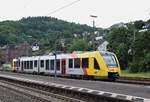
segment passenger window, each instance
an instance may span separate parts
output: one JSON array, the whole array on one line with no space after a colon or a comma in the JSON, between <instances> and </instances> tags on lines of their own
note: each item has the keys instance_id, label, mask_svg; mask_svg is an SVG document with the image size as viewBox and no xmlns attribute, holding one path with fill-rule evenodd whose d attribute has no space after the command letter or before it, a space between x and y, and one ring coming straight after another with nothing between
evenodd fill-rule
<instances>
[{"instance_id":1,"label":"passenger window","mask_svg":"<svg viewBox=\"0 0 150 102\"><path fill-rule=\"evenodd\" d=\"M31 69L29 68L30 66L29 65L29 61L27 61L27 69Z\"/></svg>"},{"instance_id":2,"label":"passenger window","mask_svg":"<svg viewBox=\"0 0 150 102\"><path fill-rule=\"evenodd\" d=\"M20 61L17 61L17 67L20 67Z\"/></svg>"},{"instance_id":3,"label":"passenger window","mask_svg":"<svg viewBox=\"0 0 150 102\"><path fill-rule=\"evenodd\" d=\"M59 70L60 70L60 61L61 60L57 59L56 64L56 69Z\"/></svg>"},{"instance_id":4,"label":"passenger window","mask_svg":"<svg viewBox=\"0 0 150 102\"><path fill-rule=\"evenodd\" d=\"M27 61L25 61L25 69L27 69Z\"/></svg>"},{"instance_id":5,"label":"passenger window","mask_svg":"<svg viewBox=\"0 0 150 102\"><path fill-rule=\"evenodd\" d=\"M24 66L24 69L26 69L26 61L23 61L24 65L23 63Z\"/></svg>"},{"instance_id":6,"label":"passenger window","mask_svg":"<svg viewBox=\"0 0 150 102\"><path fill-rule=\"evenodd\" d=\"M37 67L37 60L35 60L34 63L34 67Z\"/></svg>"},{"instance_id":7,"label":"passenger window","mask_svg":"<svg viewBox=\"0 0 150 102\"><path fill-rule=\"evenodd\" d=\"M19 61L16 61L16 67L19 67Z\"/></svg>"},{"instance_id":8,"label":"passenger window","mask_svg":"<svg viewBox=\"0 0 150 102\"><path fill-rule=\"evenodd\" d=\"M49 70L49 60L46 60L46 70Z\"/></svg>"},{"instance_id":9,"label":"passenger window","mask_svg":"<svg viewBox=\"0 0 150 102\"><path fill-rule=\"evenodd\" d=\"M16 61L14 61L14 67L16 67Z\"/></svg>"},{"instance_id":10,"label":"passenger window","mask_svg":"<svg viewBox=\"0 0 150 102\"><path fill-rule=\"evenodd\" d=\"M50 60L50 69L53 70L54 70L54 60Z\"/></svg>"},{"instance_id":11,"label":"passenger window","mask_svg":"<svg viewBox=\"0 0 150 102\"><path fill-rule=\"evenodd\" d=\"M73 68L73 59L69 59L69 68Z\"/></svg>"},{"instance_id":12,"label":"passenger window","mask_svg":"<svg viewBox=\"0 0 150 102\"><path fill-rule=\"evenodd\" d=\"M44 68L44 60L41 60L40 63L40 67L43 68Z\"/></svg>"},{"instance_id":13,"label":"passenger window","mask_svg":"<svg viewBox=\"0 0 150 102\"><path fill-rule=\"evenodd\" d=\"M21 68L24 69L23 62L22 60L21 63Z\"/></svg>"},{"instance_id":14,"label":"passenger window","mask_svg":"<svg viewBox=\"0 0 150 102\"><path fill-rule=\"evenodd\" d=\"M33 61L30 61L30 69L33 69Z\"/></svg>"},{"instance_id":15,"label":"passenger window","mask_svg":"<svg viewBox=\"0 0 150 102\"><path fill-rule=\"evenodd\" d=\"M98 63L95 57L94 59L94 69L95 69L99 70L100 68Z\"/></svg>"},{"instance_id":16,"label":"passenger window","mask_svg":"<svg viewBox=\"0 0 150 102\"><path fill-rule=\"evenodd\" d=\"M89 62L88 64L89 60L88 58L82 58L82 68L88 68L89 66Z\"/></svg>"},{"instance_id":17,"label":"passenger window","mask_svg":"<svg viewBox=\"0 0 150 102\"><path fill-rule=\"evenodd\" d=\"M75 58L74 61L74 68L80 68L80 59L79 58Z\"/></svg>"}]
</instances>

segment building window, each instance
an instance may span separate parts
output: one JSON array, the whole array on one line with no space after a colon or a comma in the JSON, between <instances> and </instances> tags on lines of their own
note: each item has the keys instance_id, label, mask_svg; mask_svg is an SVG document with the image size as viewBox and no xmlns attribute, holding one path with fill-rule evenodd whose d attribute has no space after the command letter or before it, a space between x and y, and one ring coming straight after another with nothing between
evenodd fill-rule
<instances>
[{"instance_id":1,"label":"building window","mask_svg":"<svg viewBox=\"0 0 150 102\"><path fill-rule=\"evenodd\" d=\"M75 58L74 61L74 67L76 68L80 68L80 59L79 58Z\"/></svg>"},{"instance_id":2,"label":"building window","mask_svg":"<svg viewBox=\"0 0 150 102\"><path fill-rule=\"evenodd\" d=\"M37 60L35 60L34 63L34 67L37 67Z\"/></svg>"},{"instance_id":3,"label":"building window","mask_svg":"<svg viewBox=\"0 0 150 102\"><path fill-rule=\"evenodd\" d=\"M60 61L61 60L57 59L56 64L56 69L59 70L60 70Z\"/></svg>"},{"instance_id":4,"label":"building window","mask_svg":"<svg viewBox=\"0 0 150 102\"><path fill-rule=\"evenodd\" d=\"M69 59L69 68L73 68L73 59Z\"/></svg>"},{"instance_id":5,"label":"building window","mask_svg":"<svg viewBox=\"0 0 150 102\"><path fill-rule=\"evenodd\" d=\"M40 67L43 68L44 68L44 60L41 60L40 63Z\"/></svg>"},{"instance_id":6,"label":"building window","mask_svg":"<svg viewBox=\"0 0 150 102\"><path fill-rule=\"evenodd\" d=\"M49 70L49 60L46 60L46 70Z\"/></svg>"},{"instance_id":7,"label":"building window","mask_svg":"<svg viewBox=\"0 0 150 102\"><path fill-rule=\"evenodd\" d=\"M95 57L94 59L94 69L95 69L99 70L100 68L98 63Z\"/></svg>"},{"instance_id":8,"label":"building window","mask_svg":"<svg viewBox=\"0 0 150 102\"><path fill-rule=\"evenodd\" d=\"M54 70L54 60L50 60L50 69L53 70Z\"/></svg>"},{"instance_id":9,"label":"building window","mask_svg":"<svg viewBox=\"0 0 150 102\"><path fill-rule=\"evenodd\" d=\"M89 59L87 58L82 58L82 68L88 68L89 67L89 63L88 65Z\"/></svg>"}]
</instances>

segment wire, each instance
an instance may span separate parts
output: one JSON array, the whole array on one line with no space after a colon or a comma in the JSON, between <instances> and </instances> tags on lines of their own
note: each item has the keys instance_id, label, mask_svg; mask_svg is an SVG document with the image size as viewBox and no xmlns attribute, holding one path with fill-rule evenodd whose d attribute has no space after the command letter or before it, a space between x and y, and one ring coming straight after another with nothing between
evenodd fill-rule
<instances>
[{"instance_id":1,"label":"wire","mask_svg":"<svg viewBox=\"0 0 150 102\"><path fill-rule=\"evenodd\" d=\"M71 3L61 7L47 14L48 15L54 14L55 13L59 11L72 5L80 1L81 0L77 0L72 2Z\"/></svg>"}]
</instances>

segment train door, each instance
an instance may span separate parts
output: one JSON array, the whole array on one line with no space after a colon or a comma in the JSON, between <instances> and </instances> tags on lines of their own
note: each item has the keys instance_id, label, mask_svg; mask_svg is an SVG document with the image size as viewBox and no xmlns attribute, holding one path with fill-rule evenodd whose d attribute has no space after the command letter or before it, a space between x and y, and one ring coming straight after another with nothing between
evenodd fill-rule
<instances>
[{"instance_id":1,"label":"train door","mask_svg":"<svg viewBox=\"0 0 150 102\"><path fill-rule=\"evenodd\" d=\"M66 61L67 60L63 59L61 61L61 74L64 75L66 74Z\"/></svg>"}]
</instances>

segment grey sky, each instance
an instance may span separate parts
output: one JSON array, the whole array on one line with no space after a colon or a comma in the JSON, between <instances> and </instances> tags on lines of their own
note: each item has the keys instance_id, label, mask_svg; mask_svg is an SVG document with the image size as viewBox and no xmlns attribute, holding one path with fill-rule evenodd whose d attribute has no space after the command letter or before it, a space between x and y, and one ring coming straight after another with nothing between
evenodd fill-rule
<instances>
[{"instance_id":1,"label":"grey sky","mask_svg":"<svg viewBox=\"0 0 150 102\"><path fill-rule=\"evenodd\" d=\"M78 2L55 13L51 14L49 14L59 8L69 4L77 0L0 0L0 21L5 20L17 20L23 18L21 17L36 16L50 16L69 21L83 24L87 24L92 26L92 18L89 16L92 14L97 16L99 17L95 19L97 28L98 27L103 27L103 28L111 26L113 24L121 22L126 22L143 19L141 20L146 20L150 17L149 12L150 14L150 0L81 0Z\"/></svg>"}]
</instances>

